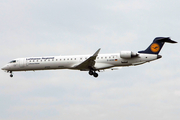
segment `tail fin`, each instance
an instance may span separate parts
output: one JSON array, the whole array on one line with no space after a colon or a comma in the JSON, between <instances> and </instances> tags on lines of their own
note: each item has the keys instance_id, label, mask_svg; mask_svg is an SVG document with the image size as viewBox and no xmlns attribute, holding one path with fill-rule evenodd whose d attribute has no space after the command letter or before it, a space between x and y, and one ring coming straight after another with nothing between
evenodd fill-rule
<instances>
[{"instance_id":1,"label":"tail fin","mask_svg":"<svg viewBox=\"0 0 180 120\"><path fill-rule=\"evenodd\" d=\"M138 51L138 53L154 54L159 54L159 53L165 42L172 43L177 43L177 42L172 40L168 37L156 37L153 41L152 43L146 50L142 51Z\"/></svg>"}]
</instances>

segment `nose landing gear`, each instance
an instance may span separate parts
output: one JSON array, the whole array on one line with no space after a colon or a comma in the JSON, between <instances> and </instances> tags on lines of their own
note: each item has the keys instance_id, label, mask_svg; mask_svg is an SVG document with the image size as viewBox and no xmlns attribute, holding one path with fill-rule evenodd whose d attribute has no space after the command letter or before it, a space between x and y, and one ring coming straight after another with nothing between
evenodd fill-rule
<instances>
[{"instance_id":1,"label":"nose landing gear","mask_svg":"<svg viewBox=\"0 0 180 120\"><path fill-rule=\"evenodd\" d=\"M10 71L10 77L13 77L12 71Z\"/></svg>"},{"instance_id":2,"label":"nose landing gear","mask_svg":"<svg viewBox=\"0 0 180 120\"><path fill-rule=\"evenodd\" d=\"M90 70L89 73L89 75L93 75L94 77L98 77L98 73L94 72L96 71Z\"/></svg>"}]
</instances>

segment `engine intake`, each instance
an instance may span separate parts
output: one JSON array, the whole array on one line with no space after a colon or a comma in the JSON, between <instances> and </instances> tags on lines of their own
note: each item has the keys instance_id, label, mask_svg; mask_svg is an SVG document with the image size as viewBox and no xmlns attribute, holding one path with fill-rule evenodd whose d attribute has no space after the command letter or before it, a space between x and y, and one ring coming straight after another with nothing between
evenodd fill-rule
<instances>
[{"instance_id":1,"label":"engine intake","mask_svg":"<svg viewBox=\"0 0 180 120\"><path fill-rule=\"evenodd\" d=\"M120 57L123 58L127 59L135 57L139 56L138 55L137 53L133 53L132 51L121 51L120 53Z\"/></svg>"}]
</instances>

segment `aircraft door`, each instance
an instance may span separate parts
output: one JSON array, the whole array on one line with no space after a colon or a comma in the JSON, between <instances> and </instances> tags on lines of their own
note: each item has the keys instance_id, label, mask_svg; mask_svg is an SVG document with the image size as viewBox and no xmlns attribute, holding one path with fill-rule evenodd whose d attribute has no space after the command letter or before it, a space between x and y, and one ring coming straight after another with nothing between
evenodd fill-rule
<instances>
[{"instance_id":1,"label":"aircraft door","mask_svg":"<svg viewBox=\"0 0 180 120\"><path fill-rule=\"evenodd\" d=\"M19 58L19 66L21 67L25 67L26 65L26 59L25 58L21 58L20 60Z\"/></svg>"}]
</instances>

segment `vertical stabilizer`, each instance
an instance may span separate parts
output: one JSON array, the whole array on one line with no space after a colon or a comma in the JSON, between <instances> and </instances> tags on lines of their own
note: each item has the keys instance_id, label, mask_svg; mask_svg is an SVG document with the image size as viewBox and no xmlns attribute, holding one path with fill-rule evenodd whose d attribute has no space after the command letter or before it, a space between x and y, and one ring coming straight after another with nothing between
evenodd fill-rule
<instances>
[{"instance_id":1,"label":"vertical stabilizer","mask_svg":"<svg viewBox=\"0 0 180 120\"><path fill-rule=\"evenodd\" d=\"M172 43L177 43L177 42L172 40L168 37L156 37L151 44L146 50L142 51L138 51L138 53L154 54L159 54L159 53L161 50L165 42Z\"/></svg>"}]
</instances>

